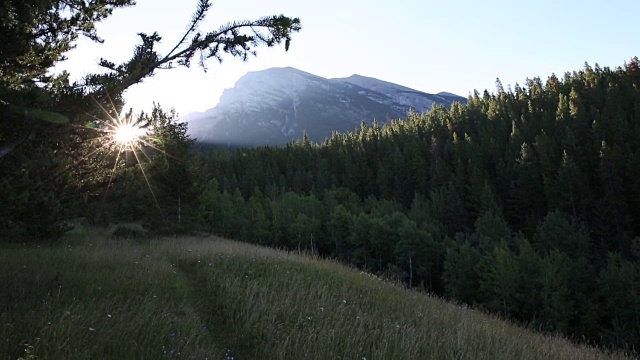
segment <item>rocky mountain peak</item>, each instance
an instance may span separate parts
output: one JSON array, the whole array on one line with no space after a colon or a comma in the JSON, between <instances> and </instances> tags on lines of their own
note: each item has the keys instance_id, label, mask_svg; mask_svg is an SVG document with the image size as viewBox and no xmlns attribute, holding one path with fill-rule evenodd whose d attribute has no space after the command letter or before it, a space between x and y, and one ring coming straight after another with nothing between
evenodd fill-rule
<instances>
[{"instance_id":1,"label":"rocky mountain peak","mask_svg":"<svg viewBox=\"0 0 640 360\"><path fill-rule=\"evenodd\" d=\"M280 145L302 137L305 131L312 141L321 142L334 131L352 131L363 121L369 124L375 119L383 122L388 119L405 117L410 108L417 112L427 111L435 103L449 106L453 100L465 102L464 98L429 94L388 82L359 75L353 75L347 78L329 79L289 67L250 72L239 79L233 88L224 91L217 106L203 113L184 117L189 125L189 134L201 142L237 146Z\"/></svg>"}]
</instances>

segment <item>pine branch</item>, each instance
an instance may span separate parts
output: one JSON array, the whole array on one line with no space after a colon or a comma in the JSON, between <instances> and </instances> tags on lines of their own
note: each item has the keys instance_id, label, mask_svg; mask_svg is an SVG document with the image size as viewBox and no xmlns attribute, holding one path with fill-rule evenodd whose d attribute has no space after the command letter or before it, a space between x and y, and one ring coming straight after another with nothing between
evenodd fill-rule
<instances>
[{"instance_id":1,"label":"pine branch","mask_svg":"<svg viewBox=\"0 0 640 360\"><path fill-rule=\"evenodd\" d=\"M211 5L210 1L204 0L200 0L198 4L196 12L193 14L192 19L189 26L187 30L179 42L175 46L166 56L167 57L171 56L179 47L183 45L187 37L196 29L198 24L205 18L206 12L210 9Z\"/></svg>"},{"instance_id":2,"label":"pine branch","mask_svg":"<svg viewBox=\"0 0 640 360\"><path fill-rule=\"evenodd\" d=\"M296 18L289 18L282 15L261 18L254 21L241 21L224 25L215 32L211 32L204 35L196 33L193 37L190 45L180 50L188 35L194 32L198 24L204 17L211 4L207 1L201 0L189 26L186 32L177 44L166 56L162 57L154 50L154 45L162 39L157 33L151 35L141 34L142 43L136 46L132 59L117 66L111 62L101 59L99 64L112 71L111 73L88 76L85 80L85 85L108 90L111 94L121 92L149 76L153 76L153 72L157 69L173 68L173 64L189 67L194 56L199 53L199 65L206 71L205 60L213 57L222 62L222 53L227 53L234 57L239 57L246 61L249 55L258 55L253 48L262 44L271 47L284 41L286 50L288 50L292 33L301 30L300 20Z\"/></svg>"}]
</instances>

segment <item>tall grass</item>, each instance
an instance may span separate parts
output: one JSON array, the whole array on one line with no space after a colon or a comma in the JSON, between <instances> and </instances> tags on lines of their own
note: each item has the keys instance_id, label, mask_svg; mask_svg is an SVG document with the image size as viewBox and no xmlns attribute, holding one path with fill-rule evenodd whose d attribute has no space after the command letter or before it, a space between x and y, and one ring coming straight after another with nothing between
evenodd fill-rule
<instances>
[{"instance_id":1,"label":"tall grass","mask_svg":"<svg viewBox=\"0 0 640 360\"><path fill-rule=\"evenodd\" d=\"M624 356L570 343L562 338L545 337L492 317L408 290L330 261L311 258L216 238L178 238L136 242L109 239L98 235L86 234L62 245L43 247L5 247L0 249L0 359L16 359L25 355L25 349L39 359L101 358L144 359L174 358L185 359L224 359L227 354L240 359L616 359Z\"/></svg>"}]
</instances>

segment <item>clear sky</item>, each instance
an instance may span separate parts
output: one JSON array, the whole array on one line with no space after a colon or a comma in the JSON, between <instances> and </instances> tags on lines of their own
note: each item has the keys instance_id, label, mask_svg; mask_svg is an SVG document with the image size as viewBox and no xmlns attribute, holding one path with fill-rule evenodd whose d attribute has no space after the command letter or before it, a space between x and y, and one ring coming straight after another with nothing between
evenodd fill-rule
<instances>
[{"instance_id":1,"label":"clear sky","mask_svg":"<svg viewBox=\"0 0 640 360\"><path fill-rule=\"evenodd\" d=\"M206 74L195 64L189 69L161 70L152 78L130 88L126 94L127 106L149 111L154 100L166 108L173 107L182 115L215 107L224 88L230 88L246 72L275 67L290 66L324 77L345 77L354 74L374 77L431 93L446 91L466 96L475 89L495 91L495 78L499 78L505 87L539 75L544 79L554 71L560 78L564 72L582 69L584 63L615 67L640 54L640 0L593 0L457 0L317 0L213 0L213 7L200 29L204 31L217 29L221 24L234 20L252 19L267 15L283 14L301 19L303 30L294 36L289 53L282 47L258 49L258 56L245 63L230 57L220 65L213 59ZM99 34L106 40L102 45L80 40L77 48L68 54L69 60L59 64L58 69L69 69L75 78L100 69L95 65L101 56L116 63L129 59L138 38L137 33L158 31L163 38L161 49L165 54L183 34L198 0L139 0L135 7L118 10L98 27Z\"/></svg>"}]
</instances>

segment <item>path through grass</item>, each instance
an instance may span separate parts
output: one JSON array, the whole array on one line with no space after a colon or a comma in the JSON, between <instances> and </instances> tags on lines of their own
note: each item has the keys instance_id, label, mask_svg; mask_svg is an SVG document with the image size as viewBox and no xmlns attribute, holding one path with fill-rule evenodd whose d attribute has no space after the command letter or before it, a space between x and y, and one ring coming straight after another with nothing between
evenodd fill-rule
<instances>
[{"instance_id":1,"label":"path through grass","mask_svg":"<svg viewBox=\"0 0 640 360\"><path fill-rule=\"evenodd\" d=\"M0 248L0 360L24 357L26 349L39 359L156 359L167 358L190 359L223 359L230 350L236 359L595 359L624 358L619 354L607 354L588 347L574 345L563 339L544 337L489 316L443 302L334 263L215 238L183 238L156 240L144 243L126 242L88 235L79 240L48 247L16 246Z\"/></svg>"}]
</instances>

